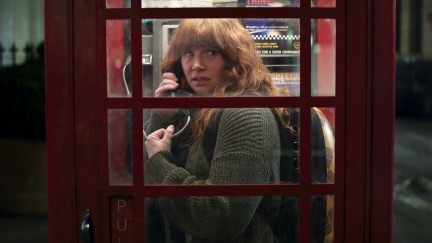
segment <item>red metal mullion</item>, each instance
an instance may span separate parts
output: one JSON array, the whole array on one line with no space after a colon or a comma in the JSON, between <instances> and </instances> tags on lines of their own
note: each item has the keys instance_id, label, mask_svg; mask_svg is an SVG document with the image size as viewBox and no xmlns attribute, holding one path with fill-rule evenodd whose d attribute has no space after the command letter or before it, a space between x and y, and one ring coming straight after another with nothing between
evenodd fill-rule
<instances>
[{"instance_id":1,"label":"red metal mullion","mask_svg":"<svg viewBox=\"0 0 432 243\"><path fill-rule=\"evenodd\" d=\"M300 8L307 9L311 8L311 0L300 0Z\"/></svg>"},{"instance_id":2,"label":"red metal mullion","mask_svg":"<svg viewBox=\"0 0 432 243\"><path fill-rule=\"evenodd\" d=\"M132 105L131 103L133 118L132 122L133 140L133 187L134 213L134 224L135 228L134 235L135 242L144 242L144 231L139 229L144 228L144 195L140 194L139 192L144 183L144 175L143 166L144 162L143 155L144 154L143 147L143 137L142 133L143 121L143 111L142 107L138 105L140 102L142 95L142 63L141 28L141 18L133 16L131 20L131 37L132 45L131 49L132 63ZM137 3L135 2L141 3L138 1L131 1Z\"/></svg>"},{"instance_id":3,"label":"red metal mullion","mask_svg":"<svg viewBox=\"0 0 432 243\"><path fill-rule=\"evenodd\" d=\"M311 107L315 106L328 107L335 107L340 100L340 98L332 97L313 97L306 100L301 97L187 97L161 98L147 97L145 98L134 99L126 98L107 98L106 100L108 107L120 109L121 108L140 107L145 109L156 108L181 108L185 107L190 108L207 108L230 107L239 107L237 108L246 107L294 107L307 106Z\"/></svg>"},{"instance_id":4,"label":"red metal mullion","mask_svg":"<svg viewBox=\"0 0 432 243\"><path fill-rule=\"evenodd\" d=\"M300 182L304 189L300 193L299 204L300 234L299 243L305 243L310 241L310 213L311 195L313 195L309 190L311 181L310 164L310 155L311 151L310 147L311 125L311 107L307 106L301 106L300 111L300 145Z\"/></svg>"},{"instance_id":5,"label":"red metal mullion","mask_svg":"<svg viewBox=\"0 0 432 243\"><path fill-rule=\"evenodd\" d=\"M300 184L304 186L308 189L310 184L310 140L311 108L309 104L304 104L309 102L311 98L311 46L310 42L311 28L311 17L307 15L300 18L301 45L300 68L300 95L304 102L300 106L300 142L299 140L300 148ZM303 190L299 195L299 243L306 243L310 242L310 202L311 198L308 190ZM310 8L310 0L302 0L301 3L302 8Z\"/></svg>"},{"instance_id":6,"label":"red metal mullion","mask_svg":"<svg viewBox=\"0 0 432 243\"><path fill-rule=\"evenodd\" d=\"M373 87L375 86L373 83L374 71L375 64L373 59L374 53L373 39L376 38L374 33L374 24L375 18L369 17L366 21L367 28L366 39L367 44L365 48L367 54L365 58L367 63L365 73L367 80L365 83L366 91L366 110L367 118L365 122L366 132L365 159L370 163L365 163L365 198L364 202L365 206L364 221L365 227L364 234L365 242L373 242L373 237L379 237L386 235L386 233L379 233L375 236L372 233L372 228L376 222L372 222L373 215L371 215L372 209L372 193L373 189L371 188L372 182L372 159L374 147L373 146L374 141L373 138L373 116L372 112L374 109L373 103L375 102L373 96ZM377 14L374 11L373 1L366 1L366 11L372 16ZM385 34L381 37L379 32L377 34L380 38L384 39L392 35L387 35L384 30ZM390 123L385 123L383 130L390 126ZM384 92L379 95L384 98L384 94L390 92ZM380 150L382 149L382 145L380 143ZM386 241L390 242L391 237ZM383 212L382 208L378 211ZM385 3L390 1L381 1ZM383 242L380 240L376 242ZM392 195L391 199L393 199Z\"/></svg>"},{"instance_id":7,"label":"red metal mullion","mask_svg":"<svg viewBox=\"0 0 432 243\"><path fill-rule=\"evenodd\" d=\"M341 0L337 2L336 31L336 88L337 104L335 108L335 125L336 129L335 134L335 182L336 191L334 195L334 243L342 243L344 240L345 224L344 220L345 204L345 191L345 166L347 159L345 153L345 144L347 140L345 136L346 122L345 118L346 114L346 90L347 74L346 70L347 58L347 30L346 1Z\"/></svg>"},{"instance_id":8,"label":"red metal mullion","mask_svg":"<svg viewBox=\"0 0 432 243\"><path fill-rule=\"evenodd\" d=\"M273 18L296 18L309 17L313 16L313 18L334 18L337 12L337 8L302 8L290 7L268 8L238 8L234 7L206 8L140 8L140 6L135 9L133 5L131 9L126 8L122 9L106 9L105 14L108 19L119 19L130 18L133 16L143 18L168 19L195 18Z\"/></svg>"},{"instance_id":9,"label":"red metal mullion","mask_svg":"<svg viewBox=\"0 0 432 243\"><path fill-rule=\"evenodd\" d=\"M99 187L103 188L109 184L108 146L108 109L99 109L99 111L96 111L97 116L99 117L100 123L98 127L99 131L100 142L99 160L94 162L96 162L99 164ZM111 235L110 232L111 225L110 222L110 205L109 196L106 196L103 192L101 197L99 205L101 205L100 209L96 209L101 216L104 220L101 222L103 235L109 239ZM104 89L105 93L101 93L106 95L106 90ZM106 67L106 61L105 64Z\"/></svg>"},{"instance_id":10,"label":"red metal mullion","mask_svg":"<svg viewBox=\"0 0 432 243\"><path fill-rule=\"evenodd\" d=\"M148 16L148 18L217 18L288 18L298 18L310 15L310 9L300 8L296 8L283 7L279 8L190 8L178 9L160 8L155 11L157 9L141 9L141 16Z\"/></svg>"},{"instance_id":11,"label":"red metal mullion","mask_svg":"<svg viewBox=\"0 0 432 243\"><path fill-rule=\"evenodd\" d=\"M141 1L137 0L130 0L131 2L131 9L135 10L136 9L140 9L141 7Z\"/></svg>"},{"instance_id":12,"label":"red metal mullion","mask_svg":"<svg viewBox=\"0 0 432 243\"><path fill-rule=\"evenodd\" d=\"M157 197L166 196L217 196L261 196L284 195L305 195L305 191L307 194L320 192L333 193L334 191L334 185L326 184L309 186L311 185L301 185L297 184L289 185L284 184L272 185L255 185L249 184L251 185L157 185L159 186L149 185L142 188L141 192L147 196Z\"/></svg>"},{"instance_id":13,"label":"red metal mullion","mask_svg":"<svg viewBox=\"0 0 432 243\"><path fill-rule=\"evenodd\" d=\"M132 109L133 119L132 125L133 133L133 181L134 187L138 187L143 185L143 154L142 125L143 124L142 109L139 105L142 95L142 84L141 41L141 19L135 17L131 19L131 29L132 37L131 35L132 45L131 51L132 61L132 99L128 98L132 103L130 104Z\"/></svg>"},{"instance_id":14,"label":"red metal mullion","mask_svg":"<svg viewBox=\"0 0 432 243\"><path fill-rule=\"evenodd\" d=\"M76 137L76 154L77 158L75 162L77 174L77 219L81 220L82 213L88 208L92 210L92 216L95 227L99 230L95 236L96 241L106 241L105 238L109 233L107 207L101 205L100 203L103 198L100 188L103 184L100 163L103 145L100 140L100 123L106 121L102 115L104 112L100 110L101 98L99 77L102 70L95 68L99 66L100 62L101 49L97 44L100 39L104 40L105 24L100 24L101 19L97 12L97 7L99 2L94 2L84 5L82 1L74 1L74 32L74 73L76 120L75 119Z\"/></svg>"},{"instance_id":15,"label":"red metal mullion","mask_svg":"<svg viewBox=\"0 0 432 243\"><path fill-rule=\"evenodd\" d=\"M368 130L367 125L369 117L367 106L368 95L367 87L370 80L367 68L369 66L368 57L369 37L367 22L370 13L367 7L367 1L347 1L346 5L348 14L346 18L346 41L347 45L346 50L347 61L346 72L346 89L345 93L346 97L345 121L346 131L345 137L346 141L344 147L346 155L344 182L345 187L344 192L344 205L350 205L344 208L344 236L343 241L357 243L367 242L368 228L366 219L368 210L366 185L368 184L367 172L367 168L369 161L367 157L367 149L368 143L367 138Z\"/></svg>"},{"instance_id":16,"label":"red metal mullion","mask_svg":"<svg viewBox=\"0 0 432 243\"><path fill-rule=\"evenodd\" d=\"M370 196L370 210L367 212L370 217L370 242L374 243L383 242L392 242L393 238L393 206L394 148L395 102L395 24L395 15L396 1L392 0L387 0L383 1L369 1L372 15L370 19L372 39L371 40L371 67L370 71L372 81L371 84L371 105L372 109L371 116L371 127L370 148L371 162L369 167L371 182L370 191L367 192Z\"/></svg>"},{"instance_id":17,"label":"red metal mullion","mask_svg":"<svg viewBox=\"0 0 432 243\"><path fill-rule=\"evenodd\" d=\"M46 143L48 178L48 199L49 233L49 242L77 243L78 230L76 225L78 225L77 214L76 172L75 163L76 159L74 99L74 37L73 33L74 21L74 3L69 1L46 0L44 4L46 14L45 15L45 74L46 100L45 104L46 112Z\"/></svg>"},{"instance_id":18,"label":"red metal mullion","mask_svg":"<svg viewBox=\"0 0 432 243\"><path fill-rule=\"evenodd\" d=\"M334 104L334 98L329 98L305 99L302 97L194 97L192 98L147 98L141 100L142 107L149 108L177 108L186 107L190 108L194 107L198 108L211 107L209 108L226 107L239 107L237 108L246 107L293 107L310 106L318 104L315 100L320 100L330 105ZM171 101L174 99L175 102Z\"/></svg>"},{"instance_id":19,"label":"red metal mullion","mask_svg":"<svg viewBox=\"0 0 432 243\"><path fill-rule=\"evenodd\" d=\"M345 223L345 219L344 214L346 205L345 204L345 165L347 162L347 158L345 152L345 146L347 139L345 135L346 134L345 129L346 129L345 122L345 104L343 103L336 107L335 134L335 182L334 205L334 242L339 243L344 242ZM343 82L338 85L342 86Z\"/></svg>"},{"instance_id":20,"label":"red metal mullion","mask_svg":"<svg viewBox=\"0 0 432 243\"><path fill-rule=\"evenodd\" d=\"M130 186L112 186L106 185L101 188L105 196L127 196L140 195L152 197L173 196L213 196L217 195L226 196L234 196L238 195L243 196L263 195L267 196L276 195L300 195L303 191L307 191L311 194L316 195L334 195L338 189L335 184L313 184L309 185L291 184L254 184L232 185L223 184L217 185L169 185L161 184L159 185L145 185L137 189Z\"/></svg>"},{"instance_id":21,"label":"red metal mullion","mask_svg":"<svg viewBox=\"0 0 432 243\"><path fill-rule=\"evenodd\" d=\"M107 66L106 59L107 61L106 44L106 19L100 14L98 14L97 17L98 26L97 31L97 41L99 44L96 51L97 55L97 61L99 68L95 69L97 73L96 76L98 77L97 84L98 90L96 91L99 97L98 101L99 105L99 109L95 111L101 122L99 126L97 127L99 131L101 153L99 154L100 160L99 162L101 183L102 185L107 184L109 180L108 177L108 144L107 146L108 136L107 107L105 98L107 95Z\"/></svg>"},{"instance_id":22,"label":"red metal mullion","mask_svg":"<svg viewBox=\"0 0 432 243\"><path fill-rule=\"evenodd\" d=\"M107 95L107 73L106 28L106 19L103 11L100 11L101 7L105 7L105 0L99 0L97 6L99 7L96 15L97 19L96 37L98 45L96 45L96 53L97 67L101 67L95 69L97 79L96 92L98 95L98 110L95 111L99 119L99 126L95 127L99 130L99 146L100 150L98 158L100 158L97 162L99 165L99 185L103 188L109 184L108 153L108 120L107 111L108 111L106 99ZM103 220L102 224L102 228L97 231L102 232L108 242L111 236L110 227L111 229L110 214L110 204L109 197L103 193L102 194L99 204L100 208L97 213L102 215Z\"/></svg>"}]
</instances>

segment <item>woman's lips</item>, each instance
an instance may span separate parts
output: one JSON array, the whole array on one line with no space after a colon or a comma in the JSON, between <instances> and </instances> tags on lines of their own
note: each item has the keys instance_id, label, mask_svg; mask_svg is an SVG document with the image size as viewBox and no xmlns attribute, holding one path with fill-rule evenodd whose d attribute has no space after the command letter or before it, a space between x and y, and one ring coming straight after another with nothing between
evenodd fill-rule
<instances>
[{"instance_id":1,"label":"woman's lips","mask_svg":"<svg viewBox=\"0 0 432 243\"><path fill-rule=\"evenodd\" d=\"M206 85L209 81L211 79L204 77L199 77L197 78L192 78L192 82L197 86L201 86Z\"/></svg>"}]
</instances>

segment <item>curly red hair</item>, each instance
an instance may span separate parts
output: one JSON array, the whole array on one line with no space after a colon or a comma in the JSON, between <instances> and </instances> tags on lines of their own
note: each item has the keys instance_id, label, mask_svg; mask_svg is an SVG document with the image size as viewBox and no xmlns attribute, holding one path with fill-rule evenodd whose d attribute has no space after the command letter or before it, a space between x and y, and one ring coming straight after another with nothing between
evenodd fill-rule
<instances>
[{"instance_id":1,"label":"curly red hair","mask_svg":"<svg viewBox=\"0 0 432 243\"><path fill-rule=\"evenodd\" d=\"M262 96L288 96L290 92L286 89L280 89L273 85L269 70L263 63L255 48L255 44L250 35L238 19L185 19L180 22L178 27L174 32L170 43L168 51L161 64L161 73L168 72L181 62L181 57L184 52L192 47L210 47L222 55L227 64L223 73L224 81L214 89L213 96L239 96L243 94ZM193 128L194 136L202 136L204 131L208 126L213 116L217 109L203 109L197 114ZM188 86L184 77L181 84L181 88L190 92L194 92ZM277 108L276 110L280 117L288 115L287 109Z\"/></svg>"}]
</instances>

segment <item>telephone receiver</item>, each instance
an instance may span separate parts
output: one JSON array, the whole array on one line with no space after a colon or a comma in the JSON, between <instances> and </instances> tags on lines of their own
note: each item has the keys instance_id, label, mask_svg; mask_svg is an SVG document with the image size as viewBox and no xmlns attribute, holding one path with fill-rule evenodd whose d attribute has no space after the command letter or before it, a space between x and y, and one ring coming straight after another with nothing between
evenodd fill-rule
<instances>
[{"instance_id":1,"label":"telephone receiver","mask_svg":"<svg viewBox=\"0 0 432 243\"><path fill-rule=\"evenodd\" d=\"M173 67L171 71L175 75L177 79L177 83L181 84L181 80L184 76L184 73L181 64L181 62L177 62ZM185 125L179 130L175 133L174 132L173 137L175 137L182 133L190 123L191 117L191 115L189 109L181 109L181 113L182 112L186 115L187 119ZM183 96L192 96L192 94L182 90L178 89L171 91L168 92L168 96L170 97ZM143 130L143 135L147 141L148 137L144 129Z\"/></svg>"},{"instance_id":2,"label":"telephone receiver","mask_svg":"<svg viewBox=\"0 0 432 243\"><path fill-rule=\"evenodd\" d=\"M181 80L184 75L184 73L182 69L181 62L177 62L173 67L172 70L172 74L173 72L177 79L177 83L180 85ZM178 89L168 92L168 96L173 97L175 97L178 92Z\"/></svg>"},{"instance_id":3,"label":"telephone receiver","mask_svg":"<svg viewBox=\"0 0 432 243\"><path fill-rule=\"evenodd\" d=\"M185 76L181 65L181 62L177 62L173 67L171 71L176 76L178 85L181 85L181 81L184 76ZM193 95L185 91L178 89L175 90L167 92L169 97L184 96L191 96Z\"/></svg>"}]
</instances>

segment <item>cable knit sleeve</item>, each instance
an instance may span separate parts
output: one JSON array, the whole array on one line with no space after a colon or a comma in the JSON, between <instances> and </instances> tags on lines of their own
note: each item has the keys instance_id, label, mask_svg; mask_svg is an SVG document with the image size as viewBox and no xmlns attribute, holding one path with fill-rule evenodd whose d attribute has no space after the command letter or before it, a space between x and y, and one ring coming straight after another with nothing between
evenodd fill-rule
<instances>
[{"instance_id":1,"label":"cable knit sleeve","mask_svg":"<svg viewBox=\"0 0 432 243\"><path fill-rule=\"evenodd\" d=\"M271 183L278 179L279 157L280 148L277 124L271 110L266 108L225 109L220 120L216 144L212 161L206 161L202 146L202 141L196 142L190 150L186 168L178 167L170 163L172 154L168 151L162 151L157 153L148 160L145 166L146 174L151 175L153 183L177 184L254 184ZM224 236L230 239L240 235L250 223L260 202L262 197L236 197L216 196L212 197L194 196L192 197L167 197L159 199L162 212L169 222L195 237L201 239L219 239Z\"/></svg>"}]
</instances>

